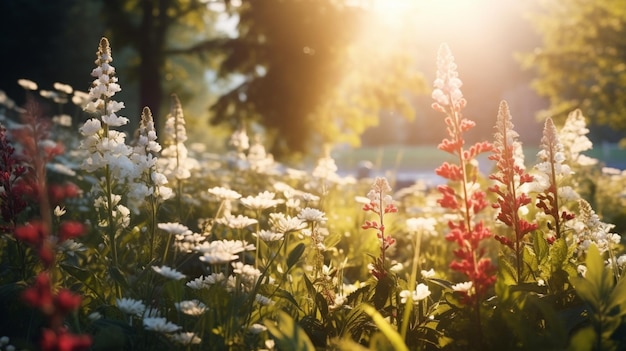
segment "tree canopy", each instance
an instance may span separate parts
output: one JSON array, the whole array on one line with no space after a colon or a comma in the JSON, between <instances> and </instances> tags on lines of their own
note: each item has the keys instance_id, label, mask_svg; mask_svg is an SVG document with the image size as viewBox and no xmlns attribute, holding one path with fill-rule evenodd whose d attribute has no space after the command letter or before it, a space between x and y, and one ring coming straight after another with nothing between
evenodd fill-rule
<instances>
[{"instance_id":1,"label":"tree canopy","mask_svg":"<svg viewBox=\"0 0 626 351\"><path fill-rule=\"evenodd\" d=\"M264 1L244 1L238 9L239 22L237 36L223 41L217 46L226 56L219 69L219 77L227 77L237 73L241 82L221 96L211 108L214 113L212 123L228 123L234 127L249 121L257 122L265 128L272 140L271 151L278 156L309 151L313 145L330 144L339 141L354 142L367 127L378 124L379 113L385 109L393 110L409 118L413 115L407 93L417 93L423 86L423 80L406 54L399 51L387 51L382 45L393 38L364 38L363 34L368 18L364 9L332 0L268 0Z\"/></svg>"},{"instance_id":2,"label":"tree canopy","mask_svg":"<svg viewBox=\"0 0 626 351\"><path fill-rule=\"evenodd\" d=\"M566 1L541 1L540 11L531 16L532 21L542 38L542 47L525 56L525 65L536 68L539 77L534 80L534 87L539 94L549 98L550 106L545 113L563 121L569 111L579 108L591 119L590 124L606 125L616 130L626 131L626 7L623 0L570 0Z\"/></svg>"}]
</instances>

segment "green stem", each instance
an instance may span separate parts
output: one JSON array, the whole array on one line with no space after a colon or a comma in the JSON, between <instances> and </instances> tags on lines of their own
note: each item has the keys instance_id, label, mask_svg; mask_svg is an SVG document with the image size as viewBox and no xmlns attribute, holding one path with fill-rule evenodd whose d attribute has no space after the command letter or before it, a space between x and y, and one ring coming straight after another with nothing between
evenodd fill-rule
<instances>
[{"instance_id":1,"label":"green stem","mask_svg":"<svg viewBox=\"0 0 626 351\"><path fill-rule=\"evenodd\" d=\"M415 249L413 261L411 274L408 285L409 291L412 287L416 286L417 278L417 272L419 264L419 260L421 245L422 230L418 230L415 236ZM408 328L410 313L413 305L412 296L410 296L407 302L403 316L401 328L401 335L404 341L406 338L406 333Z\"/></svg>"}]
</instances>

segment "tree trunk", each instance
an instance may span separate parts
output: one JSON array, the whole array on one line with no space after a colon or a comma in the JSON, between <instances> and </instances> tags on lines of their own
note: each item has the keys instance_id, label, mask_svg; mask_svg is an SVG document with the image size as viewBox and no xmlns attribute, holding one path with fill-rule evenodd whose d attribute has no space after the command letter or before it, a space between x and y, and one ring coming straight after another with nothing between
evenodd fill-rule
<instances>
[{"instance_id":1,"label":"tree trunk","mask_svg":"<svg viewBox=\"0 0 626 351\"><path fill-rule=\"evenodd\" d=\"M161 125L161 110L163 99L163 89L161 85L161 77L165 64L165 58L164 54L167 23L166 11L168 0L142 0L142 19L139 36L140 39L138 48L140 60L139 73L139 97L140 109L146 106L151 109L157 130Z\"/></svg>"}]
</instances>

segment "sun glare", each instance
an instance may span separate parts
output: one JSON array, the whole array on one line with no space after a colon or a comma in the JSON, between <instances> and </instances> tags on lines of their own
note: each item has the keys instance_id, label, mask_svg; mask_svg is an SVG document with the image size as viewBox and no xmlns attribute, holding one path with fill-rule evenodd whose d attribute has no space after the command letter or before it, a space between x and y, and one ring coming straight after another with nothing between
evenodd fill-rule
<instances>
[{"instance_id":1,"label":"sun glare","mask_svg":"<svg viewBox=\"0 0 626 351\"><path fill-rule=\"evenodd\" d=\"M365 7L369 9L375 18L388 25L398 25L406 21L413 22L417 20L422 20L425 18L445 22L447 26L454 26L472 20L480 16L480 12L491 0L371 0L367 1Z\"/></svg>"}]
</instances>

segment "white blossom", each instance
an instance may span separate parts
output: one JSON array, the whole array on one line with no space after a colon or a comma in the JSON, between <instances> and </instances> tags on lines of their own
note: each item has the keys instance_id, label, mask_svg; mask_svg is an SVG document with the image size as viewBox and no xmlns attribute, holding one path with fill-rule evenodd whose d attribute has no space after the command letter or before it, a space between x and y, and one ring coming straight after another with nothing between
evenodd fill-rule
<instances>
[{"instance_id":1,"label":"white blossom","mask_svg":"<svg viewBox=\"0 0 626 351\"><path fill-rule=\"evenodd\" d=\"M196 299L191 300L187 300L175 303L175 306L177 310L185 314L192 316L198 316L203 314L207 310L207 306L203 303Z\"/></svg>"},{"instance_id":2,"label":"white blossom","mask_svg":"<svg viewBox=\"0 0 626 351\"><path fill-rule=\"evenodd\" d=\"M174 280L179 280L185 278L185 275L179 272L178 271L167 266L162 266L160 267L156 266L152 266L152 269L157 273L166 278Z\"/></svg>"},{"instance_id":3,"label":"white blossom","mask_svg":"<svg viewBox=\"0 0 626 351\"><path fill-rule=\"evenodd\" d=\"M117 298L116 301L117 308L124 313L131 315L142 316L146 308L142 301L137 300L129 298Z\"/></svg>"},{"instance_id":4,"label":"white blossom","mask_svg":"<svg viewBox=\"0 0 626 351\"><path fill-rule=\"evenodd\" d=\"M181 327L173 323L168 321L162 317L149 317L143 319L143 323L144 329L157 332L164 333L172 333L177 331L181 329Z\"/></svg>"}]
</instances>

